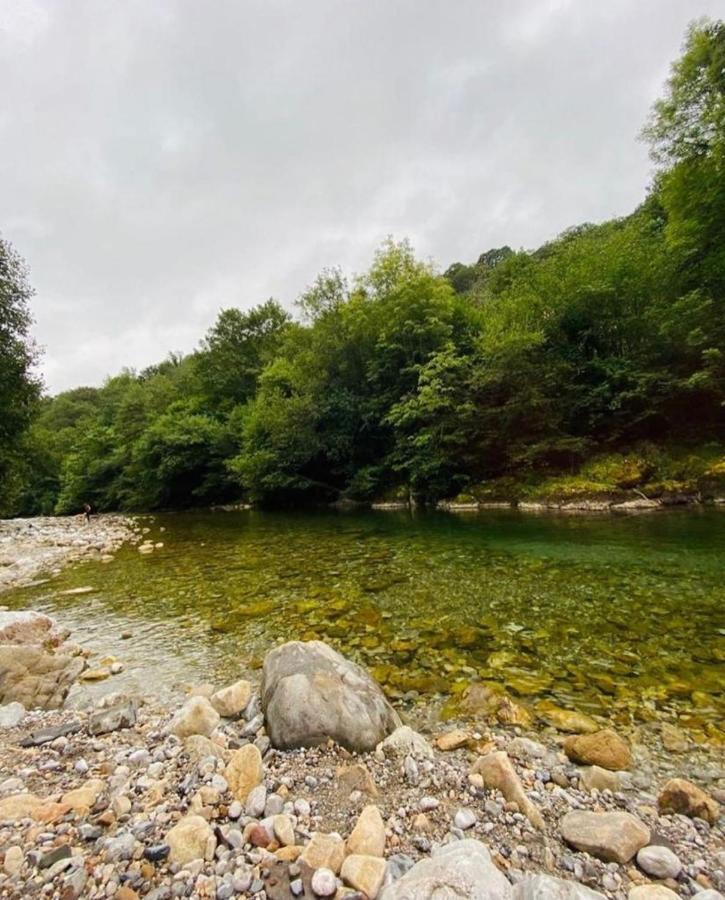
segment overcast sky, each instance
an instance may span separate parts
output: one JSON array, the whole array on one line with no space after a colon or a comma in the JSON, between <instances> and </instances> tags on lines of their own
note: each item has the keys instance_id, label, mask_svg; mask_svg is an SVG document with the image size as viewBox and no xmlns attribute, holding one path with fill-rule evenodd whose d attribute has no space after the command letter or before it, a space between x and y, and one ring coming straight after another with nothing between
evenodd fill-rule
<instances>
[{"instance_id":1,"label":"overcast sky","mask_svg":"<svg viewBox=\"0 0 725 900\"><path fill-rule=\"evenodd\" d=\"M36 338L44 348L43 375L50 391L97 383L124 366L144 367L174 350L192 350L223 306L249 307L273 295L288 307L322 267L338 264L350 272L363 270L386 235L410 238L419 254L446 266L454 260L471 261L491 246L534 247L571 225L627 213L642 199L652 172L646 151L636 136L676 57L689 20L722 12L722 0L283 0L0 0L0 232L15 245L31 267Z\"/></svg>"}]
</instances>

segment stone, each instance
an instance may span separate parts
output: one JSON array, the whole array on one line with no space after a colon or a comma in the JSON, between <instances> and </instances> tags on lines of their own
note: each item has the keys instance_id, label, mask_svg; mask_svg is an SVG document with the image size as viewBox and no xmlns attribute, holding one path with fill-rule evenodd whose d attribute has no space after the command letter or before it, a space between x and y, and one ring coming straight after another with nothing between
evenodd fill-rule
<instances>
[{"instance_id":1,"label":"stone","mask_svg":"<svg viewBox=\"0 0 725 900\"><path fill-rule=\"evenodd\" d=\"M349 750L363 752L371 750L402 723L378 685L364 669L348 660L321 641L302 642L292 641L272 650L264 658L261 697L268 735L274 747L281 749L315 746L332 739Z\"/></svg>"},{"instance_id":2,"label":"stone","mask_svg":"<svg viewBox=\"0 0 725 900\"><path fill-rule=\"evenodd\" d=\"M685 752L688 748L688 741L684 732L679 728L669 723L663 723L661 726L661 735L662 743L665 749L670 752Z\"/></svg>"},{"instance_id":3,"label":"stone","mask_svg":"<svg viewBox=\"0 0 725 900\"><path fill-rule=\"evenodd\" d=\"M8 820L9 821L28 818L34 818L39 808L43 806L43 801L38 797L30 793L22 793L12 795L0 800L0 821Z\"/></svg>"},{"instance_id":4,"label":"stone","mask_svg":"<svg viewBox=\"0 0 725 900\"><path fill-rule=\"evenodd\" d=\"M57 646L68 636L69 631L60 627L53 619L46 615L32 610L5 610L0 612L0 644L34 645L41 646Z\"/></svg>"},{"instance_id":5,"label":"stone","mask_svg":"<svg viewBox=\"0 0 725 900\"><path fill-rule=\"evenodd\" d=\"M221 717L208 699L202 696L193 696L186 701L173 718L169 727L170 732L183 739L191 735L198 734L209 737L219 724Z\"/></svg>"},{"instance_id":6,"label":"stone","mask_svg":"<svg viewBox=\"0 0 725 900\"><path fill-rule=\"evenodd\" d=\"M718 802L703 790L685 779L675 778L668 781L662 789L658 797L658 807L661 814L678 813L693 818L700 818L712 824L716 823L720 814L720 810Z\"/></svg>"},{"instance_id":7,"label":"stone","mask_svg":"<svg viewBox=\"0 0 725 900\"><path fill-rule=\"evenodd\" d=\"M264 775L261 755L257 747L252 744L247 744L231 753L229 762L223 772L228 784L233 797L244 804L251 790L262 782Z\"/></svg>"},{"instance_id":8,"label":"stone","mask_svg":"<svg viewBox=\"0 0 725 900\"><path fill-rule=\"evenodd\" d=\"M591 792L595 790L600 791L609 790L614 793L621 789L621 779L618 773L605 769L595 765L580 769L579 774L579 784L581 789Z\"/></svg>"},{"instance_id":9,"label":"stone","mask_svg":"<svg viewBox=\"0 0 725 900\"><path fill-rule=\"evenodd\" d=\"M244 710L250 699L252 691L252 686L250 682L245 680L239 680L233 684L219 690L211 695L210 702L219 715L226 718L238 717Z\"/></svg>"},{"instance_id":10,"label":"stone","mask_svg":"<svg viewBox=\"0 0 725 900\"><path fill-rule=\"evenodd\" d=\"M485 845L476 840L466 839L441 846L432 851L431 857L420 860L396 881L384 887L378 900L480 900L510 900L512 893L511 886L505 876L496 868Z\"/></svg>"},{"instance_id":11,"label":"stone","mask_svg":"<svg viewBox=\"0 0 725 900\"><path fill-rule=\"evenodd\" d=\"M15 727L21 723L25 716L26 712L25 708L22 703L14 701L0 707L0 728L11 728Z\"/></svg>"},{"instance_id":12,"label":"stone","mask_svg":"<svg viewBox=\"0 0 725 900\"><path fill-rule=\"evenodd\" d=\"M385 874L386 864L384 859L379 856L369 856L357 854L348 855L343 864L340 875L345 884L364 894L370 900L376 900L380 891Z\"/></svg>"},{"instance_id":13,"label":"stone","mask_svg":"<svg viewBox=\"0 0 725 900\"><path fill-rule=\"evenodd\" d=\"M105 782L99 779L90 779L81 787L65 793L62 797L61 802L68 805L76 814L85 815L92 809L105 787Z\"/></svg>"},{"instance_id":14,"label":"stone","mask_svg":"<svg viewBox=\"0 0 725 900\"><path fill-rule=\"evenodd\" d=\"M300 860L314 869L329 868L336 876L340 871L345 855L345 843L338 833L329 833L315 832L300 856Z\"/></svg>"},{"instance_id":15,"label":"stone","mask_svg":"<svg viewBox=\"0 0 725 900\"><path fill-rule=\"evenodd\" d=\"M273 817L273 827L274 835L281 845L286 847L295 845L295 833L291 818L285 814L278 814Z\"/></svg>"},{"instance_id":16,"label":"stone","mask_svg":"<svg viewBox=\"0 0 725 900\"><path fill-rule=\"evenodd\" d=\"M462 830L467 830L475 825L477 821L477 818L475 812L469 808L464 807L457 810L454 817L454 826Z\"/></svg>"},{"instance_id":17,"label":"stone","mask_svg":"<svg viewBox=\"0 0 725 900\"><path fill-rule=\"evenodd\" d=\"M522 784L507 754L503 751L497 751L479 758L470 770L472 774L480 773L483 777L485 787L499 790L507 801L516 803L521 811L537 829L543 829L544 825L540 812L524 792Z\"/></svg>"},{"instance_id":18,"label":"stone","mask_svg":"<svg viewBox=\"0 0 725 900\"><path fill-rule=\"evenodd\" d=\"M363 808L356 824L346 842L346 853L364 856L380 857L384 856L385 842L385 826L380 812L377 806L371 804Z\"/></svg>"},{"instance_id":19,"label":"stone","mask_svg":"<svg viewBox=\"0 0 725 900\"><path fill-rule=\"evenodd\" d=\"M605 900L605 895L590 889L577 882L558 878L545 874L529 875L513 887L513 900Z\"/></svg>"},{"instance_id":20,"label":"stone","mask_svg":"<svg viewBox=\"0 0 725 900\"><path fill-rule=\"evenodd\" d=\"M81 673L80 678L81 681L91 681L91 682L104 680L110 677L111 673L110 669L106 667L101 667L93 669L87 669Z\"/></svg>"},{"instance_id":21,"label":"stone","mask_svg":"<svg viewBox=\"0 0 725 900\"><path fill-rule=\"evenodd\" d=\"M51 653L41 647L21 644L0 643L0 705L15 702L22 704L25 709L57 709L61 707L71 687L85 667L85 661L81 658L58 653Z\"/></svg>"},{"instance_id":22,"label":"stone","mask_svg":"<svg viewBox=\"0 0 725 900\"><path fill-rule=\"evenodd\" d=\"M88 725L88 730L91 735L98 735L132 727L136 724L137 716L137 701L127 698L123 698L110 706L99 710L90 717Z\"/></svg>"},{"instance_id":23,"label":"stone","mask_svg":"<svg viewBox=\"0 0 725 900\"><path fill-rule=\"evenodd\" d=\"M189 755L192 762L197 762L207 757L213 757L220 760L225 761L228 755L222 747L207 737L198 734L194 734L185 738L183 742L184 751Z\"/></svg>"},{"instance_id":24,"label":"stone","mask_svg":"<svg viewBox=\"0 0 725 900\"><path fill-rule=\"evenodd\" d=\"M646 884L648 885L639 885L632 888L628 893L628 900L679 900L679 895L670 889L662 885ZM702 893L695 895L701 897Z\"/></svg>"},{"instance_id":25,"label":"stone","mask_svg":"<svg viewBox=\"0 0 725 900\"><path fill-rule=\"evenodd\" d=\"M658 879L677 878L682 868L681 862L677 855L667 847L659 845L652 845L642 848L637 854L636 860L638 867L647 874Z\"/></svg>"},{"instance_id":26,"label":"stone","mask_svg":"<svg viewBox=\"0 0 725 900\"><path fill-rule=\"evenodd\" d=\"M247 796L245 804L245 811L247 815L254 818L258 818L264 815L267 797L267 792L265 784L258 784L250 790Z\"/></svg>"},{"instance_id":27,"label":"stone","mask_svg":"<svg viewBox=\"0 0 725 900\"><path fill-rule=\"evenodd\" d=\"M506 748L507 753L512 757L519 760L529 760L540 759L546 756L547 751L545 745L530 739L521 737L517 737L508 744Z\"/></svg>"},{"instance_id":28,"label":"stone","mask_svg":"<svg viewBox=\"0 0 725 900\"><path fill-rule=\"evenodd\" d=\"M632 814L624 812L592 812L575 810L566 814L561 821L560 830L564 841L573 847L607 862L627 863L643 847L650 842L650 829Z\"/></svg>"},{"instance_id":29,"label":"stone","mask_svg":"<svg viewBox=\"0 0 725 900\"><path fill-rule=\"evenodd\" d=\"M37 867L41 870L50 868L61 860L69 859L72 855L72 851L70 845L66 844L60 844L42 855L38 862Z\"/></svg>"},{"instance_id":30,"label":"stone","mask_svg":"<svg viewBox=\"0 0 725 900\"><path fill-rule=\"evenodd\" d=\"M348 795L354 791L359 791L373 797L377 797L379 792L369 771L364 765L360 764L345 766L341 766L336 769L336 776L339 785Z\"/></svg>"},{"instance_id":31,"label":"stone","mask_svg":"<svg viewBox=\"0 0 725 900\"><path fill-rule=\"evenodd\" d=\"M431 759L435 756L433 750L425 738L408 726L402 725L397 728L380 743L376 749L380 750L386 757L397 757L411 756L416 759Z\"/></svg>"},{"instance_id":32,"label":"stone","mask_svg":"<svg viewBox=\"0 0 725 900\"><path fill-rule=\"evenodd\" d=\"M597 732L600 728L596 721L587 715L577 711L560 708L553 705L541 704L538 708L538 712L541 718L559 731L576 734L588 734Z\"/></svg>"},{"instance_id":33,"label":"stone","mask_svg":"<svg viewBox=\"0 0 725 900\"><path fill-rule=\"evenodd\" d=\"M434 743L438 749L445 752L453 751L465 747L470 742L470 734L462 729L454 729L454 730L442 733L436 736Z\"/></svg>"},{"instance_id":34,"label":"stone","mask_svg":"<svg viewBox=\"0 0 725 900\"><path fill-rule=\"evenodd\" d=\"M591 734L570 736L564 740L563 749L567 756L574 762L586 765L596 765L602 768L615 771L631 769L633 762L630 748L622 738L610 729L604 729Z\"/></svg>"},{"instance_id":35,"label":"stone","mask_svg":"<svg viewBox=\"0 0 725 900\"><path fill-rule=\"evenodd\" d=\"M311 879L311 887L315 895L319 897L333 897L337 891L337 881L334 872L327 868L323 867L314 872Z\"/></svg>"},{"instance_id":36,"label":"stone","mask_svg":"<svg viewBox=\"0 0 725 900\"><path fill-rule=\"evenodd\" d=\"M63 737L69 734L80 732L82 726L79 721L73 721L54 726L36 729L30 732L19 741L20 747L30 747L39 746L54 741L59 737Z\"/></svg>"},{"instance_id":37,"label":"stone","mask_svg":"<svg viewBox=\"0 0 725 900\"><path fill-rule=\"evenodd\" d=\"M11 877L16 876L22 867L24 859L23 851L21 847L15 845L10 847L5 851L5 855L3 863L3 869L5 873Z\"/></svg>"},{"instance_id":38,"label":"stone","mask_svg":"<svg viewBox=\"0 0 725 900\"><path fill-rule=\"evenodd\" d=\"M216 846L216 839L213 831L209 824L203 817L192 815L181 819L166 835L165 843L169 848L169 861L183 866L193 860L211 858Z\"/></svg>"}]
</instances>

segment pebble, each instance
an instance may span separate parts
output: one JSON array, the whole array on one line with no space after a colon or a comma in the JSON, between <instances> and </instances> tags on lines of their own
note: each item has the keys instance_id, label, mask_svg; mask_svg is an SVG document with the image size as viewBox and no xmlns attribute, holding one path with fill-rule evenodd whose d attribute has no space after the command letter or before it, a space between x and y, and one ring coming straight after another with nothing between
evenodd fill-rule
<instances>
[{"instance_id":1,"label":"pebble","mask_svg":"<svg viewBox=\"0 0 725 900\"><path fill-rule=\"evenodd\" d=\"M311 881L311 886L314 893L320 897L331 897L335 895L337 891L337 880L334 874L330 869L324 868L319 868L313 873Z\"/></svg>"},{"instance_id":2,"label":"pebble","mask_svg":"<svg viewBox=\"0 0 725 900\"><path fill-rule=\"evenodd\" d=\"M418 807L420 811L425 812L433 810L438 808L440 804L439 800L437 798L430 796L424 796L419 800Z\"/></svg>"},{"instance_id":3,"label":"pebble","mask_svg":"<svg viewBox=\"0 0 725 900\"><path fill-rule=\"evenodd\" d=\"M454 823L455 827L464 831L476 825L477 819L475 812L469 808L460 808L456 813L454 817Z\"/></svg>"}]
</instances>

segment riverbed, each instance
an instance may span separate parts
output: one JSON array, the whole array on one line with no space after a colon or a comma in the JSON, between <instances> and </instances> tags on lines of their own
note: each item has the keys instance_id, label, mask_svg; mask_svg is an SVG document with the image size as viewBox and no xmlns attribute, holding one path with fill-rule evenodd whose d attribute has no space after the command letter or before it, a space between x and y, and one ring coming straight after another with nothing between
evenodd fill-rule
<instances>
[{"instance_id":1,"label":"riverbed","mask_svg":"<svg viewBox=\"0 0 725 900\"><path fill-rule=\"evenodd\" d=\"M30 607L53 615L98 657L113 653L125 667L99 689L176 690L197 682L225 683L258 667L268 647L290 638L323 639L368 667L393 700L410 705L450 703L472 680L493 681L530 709L545 701L628 725L659 719L674 722L703 744L722 740L716 723L722 720L721 666L725 656L725 565L725 514L717 509L688 509L625 517L533 515L504 509L468 515L380 511L281 513L253 511L188 513L138 517L137 524L154 549L145 553L128 543L103 565L96 560L78 562L38 584L5 592L1 601L12 608Z\"/></svg>"}]
</instances>

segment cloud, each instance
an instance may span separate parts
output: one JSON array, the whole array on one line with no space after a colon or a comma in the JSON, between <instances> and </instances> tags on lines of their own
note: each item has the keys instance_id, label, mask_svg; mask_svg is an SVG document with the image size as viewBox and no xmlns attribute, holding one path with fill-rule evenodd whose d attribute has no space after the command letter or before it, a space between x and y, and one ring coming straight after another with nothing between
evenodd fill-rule
<instances>
[{"instance_id":1,"label":"cloud","mask_svg":"<svg viewBox=\"0 0 725 900\"><path fill-rule=\"evenodd\" d=\"M570 225L625 214L641 200L651 174L645 148L635 139L694 13L717 15L719 3L704 0L696 12L688 0L594 3L583 0L460 0L453 4L437 0L305 0L218 0L214 3L126 0L5 0L0 9L0 81L5 89L0 114L0 228L26 258L32 271L37 340L45 347L44 375L51 391L98 382L125 365L143 367L174 350L190 351L224 305L249 306L274 295L288 306L324 265L362 270L385 235L409 236L419 252L445 266L455 260L472 260L491 245L535 246Z\"/></svg>"}]
</instances>

